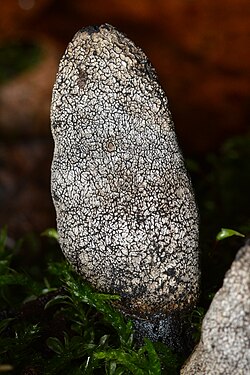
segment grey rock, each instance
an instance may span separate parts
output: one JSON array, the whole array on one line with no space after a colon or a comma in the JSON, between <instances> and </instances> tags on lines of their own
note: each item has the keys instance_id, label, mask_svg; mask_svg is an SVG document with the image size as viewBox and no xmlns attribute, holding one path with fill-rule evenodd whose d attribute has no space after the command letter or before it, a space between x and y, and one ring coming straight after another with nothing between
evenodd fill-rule
<instances>
[{"instance_id":1,"label":"grey rock","mask_svg":"<svg viewBox=\"0 0 250 375\"><path fill-rule=\"evenodd\" d=\"M222 288L217 292L203 321L201 338L198 345L189 359L181 371L181 375L249 375L250 373L250 246L248 245L240 249L230 269L227 273L224 280Z\"/></svg>"},{"instance_id":2,"label":"grey rock","mask_svg":"<svg viewBox=\"0 0 250 375\"><path fill-rule=\"evenodd\" d=\"M61 60L53 92L51 111L51 126L55 144L51 175L52 195L56 211L60 245L66 257L79 273L100 291L120 294L122 298L119 308L127 315L140 319L149 327L147 320L160 314L159 322L170 314L192 308L197 299L199 287L198 216L192 188L177 141L166 95L160 86L154 69L141 49L112 26L105 24L99 27L90 27L80 30L69 44Z\"/></svg>"}]
</instances>

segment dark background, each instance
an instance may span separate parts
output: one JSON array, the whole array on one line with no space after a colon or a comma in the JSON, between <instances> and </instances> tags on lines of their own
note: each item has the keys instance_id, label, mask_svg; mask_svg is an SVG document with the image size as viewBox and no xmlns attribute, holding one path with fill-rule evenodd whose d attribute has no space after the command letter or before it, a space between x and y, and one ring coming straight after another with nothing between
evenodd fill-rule
<instances>
[{"instance_id":1,"label":"dark background","mask_svg":"<svg viewBox=\"0 0 250 375\"><path fill-rule=\"evenodd\" d=\"M55 217L50 195L50 166L53 150L53 144L50 132L49 115L51 92L59 60L68 43L79 28L93 24L110 23L126 34L143 49L157 70L160 81L168 96L176 127L178 137L186 158L197 161L202 160L212 153L219 153L225 140L237 135L246 136L249 131L250 107L250 0L227 1L195 0L97 0L90 1L82 0L9 0L0 2L0 226L7 225L10 236L17 237L31 231L39 233L48 227L55 226ZM196 173L193 180L205 180L210 172ZM206 201L214 204L212 197ZM197 168L191 162L194 173ZM246 205L243 199L242 206Z\"/></svg>"}]
</instances>

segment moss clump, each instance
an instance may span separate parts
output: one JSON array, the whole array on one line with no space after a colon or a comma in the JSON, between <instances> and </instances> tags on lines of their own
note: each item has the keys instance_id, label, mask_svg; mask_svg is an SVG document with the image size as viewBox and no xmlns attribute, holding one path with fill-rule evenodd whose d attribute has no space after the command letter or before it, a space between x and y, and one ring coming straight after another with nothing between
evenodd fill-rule
<instances>
[{"instance_id":1,"label":"moss clump","mask_svg":"<svg viewBox=\"0 0 250 375\"><path fill-rule=\"evenodd\" d=\"M183 359L176 355L164 345L159 343L153 344L147 339L142 347L137 347L133 338L133 329L130 321L125 321L122 315L112 306L111 302L120 298L119 296L98 293L71 269L67 262L63 259L56 261L52 259L46 267L31 276L23 263L18 260L20 253L20 248L9 249L6 243L6 231L2 230L0 238L0 370L8 369L10 374L99 374L108 374L112 375L131 374L144 375L177 374ZM26 248L26 255L29 253Z\"/></svg>"}]
</instances>

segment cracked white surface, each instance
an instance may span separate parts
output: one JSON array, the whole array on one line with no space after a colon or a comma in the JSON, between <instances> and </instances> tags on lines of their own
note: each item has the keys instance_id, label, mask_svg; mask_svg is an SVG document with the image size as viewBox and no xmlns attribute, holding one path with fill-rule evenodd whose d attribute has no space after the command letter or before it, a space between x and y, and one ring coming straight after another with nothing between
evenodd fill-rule
<instances>
[{"instance_id":1,"label":"cracked white surface","mask_svg":"<svg viewBox=\"0 0 250 375\"><path fill-rule=\"evenodd\" d=\"M183 158L179 149L166 96L159 84L155 72L144 53L122 34L108 24L97 28L88 28L80 30L73 39L61 60L53 92L51 112L51 123L55 146L51 178L52 195L56 210L59 238L63 252L76 269L99 290L121 294L128 303L132 313L165 312L185 308L194 304L197 298L199 273L198 254L198 216L191 185L185 169Z\"/></svg>"},{"instance_id":2,"label":"cracked white surface","mask_svg":"<svg viewBox=\"0 0 250 375\"><path fill-rule=\"evenodd\" d=\"M247 245L240 249L230 269L227 273L224 280L222 288L217 292L203 321L201 339L194 352L182 370L181 375L250 375L250 246Z\"/></svg>"}]
</instances>

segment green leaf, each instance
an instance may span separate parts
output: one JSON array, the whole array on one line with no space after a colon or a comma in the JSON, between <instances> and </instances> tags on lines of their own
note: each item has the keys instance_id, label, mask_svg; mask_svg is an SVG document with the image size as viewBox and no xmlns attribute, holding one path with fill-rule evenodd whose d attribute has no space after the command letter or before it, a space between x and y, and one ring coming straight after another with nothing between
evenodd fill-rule
<instances>
[{"instance_id":1,"label":"green leaf","mask_svg":"<svg viewBox=\"0 0 250 375\"><path fill-rule=\"evenodd\" d=\"M114 375L116 374L116 370L117 366L115 361L110 361L108 367L108 374L110 375Z\"/></svg>"},{"instance_id":2,"label":"green leaf","mask_svg":"<svg viewBox=\"0 0 250 375\"><path fill-rule=\"evenodd\" d=\"M50 262L48 265L48 270L51 275L56 276L60 278L65 278L66 280L69 270L70 272L70 267L68 263L66 262Z\"/></svg>"},{"instance_id":3,"label":"green leaf","mask_svg":"<svg viewBox=\"0 0 250 375\"><path fill-rule=\"evenodd\" d=\"M109 338L109 335L104 335L100 338L99 343L99 345L100 347L105 346Z\"/></svg>"},{"instance_id":4,"label":"green leaf","mask_svg":"<svg viewBox=\"0 0 250 375\"><path fill-rule=\"evenodd\" d=\"M71 274L68 270L64 270L64 276L67 286L68 292L71 294L72 298L84 303L88 304L89 306L93 307L103 314L104 318L108 323L112 325L117 332L119 336L122 346L130 347L132 340L133 333L132 326L131 322L126 323L123 316L110 304L110 300L119 300L121 296L104 294L94 292L92 288L86 283L82 283L82 279L79 279Z\"/></svg>"},{"instance_id":5,"label":"green leaf","mask_svg":"<svg viewBox=\"0 0 250 375\"><path fill-rule=\"evenodd\" d=\"M221 228L220 232L217 234L216 239L218 241L224 240L224 239L235 235L236 236L245 237L245 235L237 231L231 229L225 228Z\"/></svg>"},{"instance_id":6,"label":"green leaf","mask_svg":"<svg viewBox=\"0 0 250 375\"><path fill-rule=\"evenodd\" d=\"M147 350L149 362L148 374L153 375L160 375L161 373L161 366L160 361L153 344L151 341L145 338L144 340L145 342L145 349Z\"/></svg>"},{"instance_id":7,"label":"green leaf","mask_svg":"<svg viewBox=\"0 0 250 375\"><path fill-rule=\"evenodd\" d=\"M58 235L58 231L57 233L56 229L52 228L50 228L46 229L43 233L42 231L41 236L44 236L55 239L57 242L59 237Z\"/></svg>"},{"instance_id":8,"label":"green leaf","mask_svg":"<svg viewBox=\"0 0 250 375\"><path fill-rule=\"evenodd\" d=\"M140 362L136 363L135 363L137 358L138 360L136 353L130 352L132 353L128 353L121 349L109 349L111 350L103 351L96 351L94 354L94 358L98 359L102 359L106 361L114 361L117 363L121 364L127 368L132 374L139 375L146 375L145 371L144 370L140 368Z\"/></svg>"},{"instance_id":9,"label":"green leaf","mask_svg":"<svg viewBox=\"0 0 250 375\"><path fill-rule=\"evenodd\" d=\"M178 355L175 353L168 347L164 344L160 342L156 342L158 343L154 343L154 346L161 363L161 366L164 370L163 374L167 373L166 374L176 375L180 374L180 367L184 360L181 355Z\"/></svg>"},{"instance_id":10,"label":"green leaf","mask_svg":"<svg viewBox=\"0 0 250 375\"><path fill-rule=\"evenodd\" d=\"M64 350L64 347L62 343L58 338L54 337L49 337L46 341L47 346L53 351L58 354L63 354Z\"/></svg>"},{"instance_id":11,"label":"green leaf","mask_svg":"<svg viewBox=\"0 0 250 375\"><path fill-rule=\"evenodd\" d=\"M69 296L65 295L56 295L56 296L47 302L44 308L45 310L52 306L60 304L63 304L72 305L72 301Z\"/></svg>"},{"instance_id":12,"label":"green leaf","mask_svg":"<svg viewBox=\"0 0 250 375\"><path fill-rule=\"evenodd\" d=\"M70 341L70 349L72 353L72 355L75 359L83 357L86 353L87 349L85 346L86 342L85 344L83 337L78 336L74 336Z\"/></svg>"}]
</instances>

